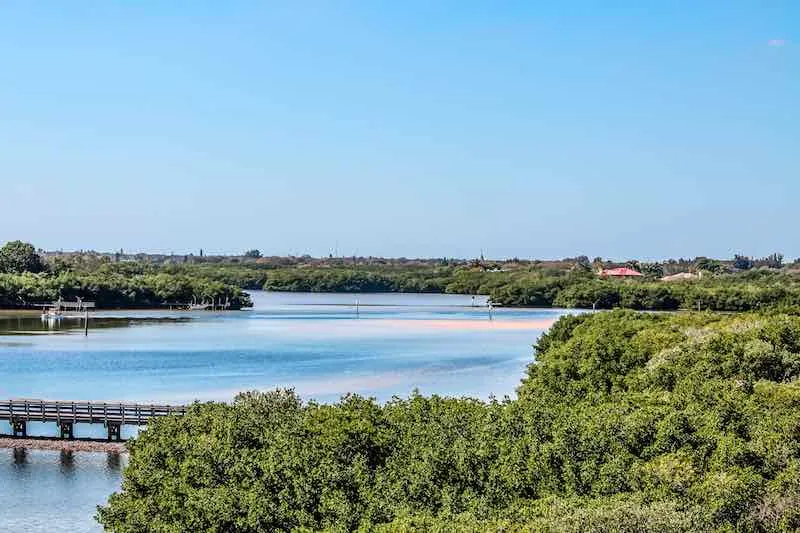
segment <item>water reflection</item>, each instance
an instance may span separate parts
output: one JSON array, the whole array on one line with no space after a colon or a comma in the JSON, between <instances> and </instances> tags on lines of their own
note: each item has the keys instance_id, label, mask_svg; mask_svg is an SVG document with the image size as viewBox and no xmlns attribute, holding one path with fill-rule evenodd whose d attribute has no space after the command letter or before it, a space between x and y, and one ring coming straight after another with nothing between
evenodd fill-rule
<instances>
[{"instance_id":1,"label":"water reflection","mask_svg":"<svg viewBox=\"0 0 800 533\"><path fill-rule=\"evenodd\" d=\"M119 489L122 471L127 461L127 456L116 453L106 453L71 451L51 451L21 448L0 449L0 499L4 504L4 509L0 516L0 531L5 532L98 532L102 530L93 517L97 506L105 503L109 495Z\"/></svg>"},{"instance_id":2,"label":"water reflection","mask_svg":"<svg viewBox=\"0 0 800 533\"><path fill-rule=\"evenodd\" d=\"M60 467L60 473L67 475L72 473L75 467L75 461L74 452L70 450L61 450L59 459Z\"/></svg>"},{"instance_id":3,"label":"water reflection","mask_svg":"<svg viewBox=\"0 0 800 533\"><path fill-rule=\"evenodd\" d=\"M114 472L121 472L122 468L122 454L115 452L108 452L106 456L106 466L109 471Z\"/></svg>"},{"instance_id":4,"label":"water reflection","mask_svg":"<svg viewBox=\"0 0 800 533\"><path fill-rule=\"evenodd\" d=\"M48 318L41 317L38 313L33 313L26 311L0 312L0 336L47 334L60 334L84 329L84 318L65 317L57 319L52 317ZM176 323L189 321L193 318L188 316L156 317L144 317L126 316L122 317L90 316L89 321L89 330L115 328L123 328L143 324ZM8 342L0 344L0 346L9 346Z\"/></svg>"},{"instance_id":5,"label":"water reflection","mask_svg":"<svg viewBox=\"0 0 800 533\"><path fill-rule=\"evenodd\" d=\"M27 463L27 450L24 448L13 448L13 459L14 465L19 466L25 466Z\"/></svg>"}]
</instances>

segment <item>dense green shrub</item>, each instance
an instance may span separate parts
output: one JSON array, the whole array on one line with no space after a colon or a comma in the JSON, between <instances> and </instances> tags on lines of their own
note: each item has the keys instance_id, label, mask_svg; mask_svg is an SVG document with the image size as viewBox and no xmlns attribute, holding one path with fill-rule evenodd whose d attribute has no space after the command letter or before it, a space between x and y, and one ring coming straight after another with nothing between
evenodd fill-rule
<instances>
[{"instance_id":1,"label":"dense green shrub","mask_svg":"<svg viewBox=\"0 0 800 533\"><path fill-rule=\"evenodd\" d=\"M0 273L14 273L18 274L27 272L36 273L43 271L45 266L33 245L18 240L9 242L4 245L0 248Z\"/></svg>"},{"instance_id":2,"label":"dense green shrub","mask_svg":"<svg viewBox=\"0 0 800 533\"><path fill-rule=\"evenodd\" d=\"M194 299L201 301L229 302L232 308L239 308L251 305L249 296L237 287L210 279L163 273L126 275L115 273L98 272L84 273L63 272L59 274L42 273L38 274L0 274L0 307L27 307L34 303L49 302L62 298L73 302L76 297L95 302L99 308L128 307L143 307L190 302Z\"/></svg>"},{"instance_id":3,"label":"dense green shrub","mask_svg":"<svg viewBox=\"0 0 800 533\"><path fill-rule=\"evenodd\" d=\"M487 402L415 395L383 404L352 395L333 405L303 404L291 391L243 394L232 404L195 404L187 416L159 419L130 444L131 456L121 489L97 515L103 526L114 532L173 531L356 531L406 532L429 531L666 531L796 531L800 524L800 315L793 310L722 316L709 313L656 314L616 311L565 317L537 341L536 356L520 386L517 399Z\"/></svg>"}]
</instances>

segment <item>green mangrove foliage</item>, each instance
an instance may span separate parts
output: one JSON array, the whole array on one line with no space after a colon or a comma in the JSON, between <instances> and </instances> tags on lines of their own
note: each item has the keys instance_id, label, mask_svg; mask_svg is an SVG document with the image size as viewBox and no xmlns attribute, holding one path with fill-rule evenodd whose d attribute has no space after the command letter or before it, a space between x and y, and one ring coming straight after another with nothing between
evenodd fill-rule
<instances>
[{"instance_id":1,"label":"green mangrove foliage","mask_svg":"<svg viewBox=\"0 0 800 533\"><path fill-rule=\"evenodd\" d=\"M201 275L206 271L177 271L138 262L112 263L107 260L84 259L83 255L69 261L57 257L49 263L43 261L32 245L18 241L12 241L0 248L0 308L25 308L37 303L50 302L58 299L73 300L77 298L95 302L99 308L120 307L147 307L168 304L184 304L194 301L227 303L232 310L252 305L249 296L240 289L242 279L238 278L232 283L225 279L227 272L218 268L213 276ZM254 283L264 282L262 278Z\"/></svg>"},{"instance_id":2,"label":"green mangrove foliage","mask_svg":"<svg viewBox=\"0 0 800 533\"><path fill-rule=\"evenodd\" d=\"M201 301L229 302L231 308L236 309L252 305L248 295L237 287L206 278L197 278L185 275L157 274L131 275L92 273L74 273L67 272L59 274L40 273L36 274L0 274L0 307L11 308L24 308L38 302L50 302L58 299L73 300L77 297L96 302L99 308L128 307L143 307L190 302L194 299Z\"/></svg>"},{"instance_id":3,"label":"green mangrove foliage","mask_svg":"<svg viewBox=\"0 0 800 533\"><path fill-rule=\"evenodd\" d=\"M686 309L724 311L745 311L777 306L800 306L800 281L795 275L776 273L766 273L762 275L727 275L694 281L674 282L629 280L625 281L590 278L570 277L551 279L513 281L490 292L492 300L497 304L513 306L551 306L571 308L587 308L608 309L617 307L642 310L669 310Z\"/></svg>"},{"instance_id":4,"label":"green mangrove foliage","mask_svg":"<svg viewBox=\"0 0 800 533\"><path fill-rule=\"evenodd\" d=\"M349 395L334 405L303 403L290 391L242 394L233 404L195 403L187 416L158 419L130 444L130 459L120 491L98 510L98 518L107 530L120 533L163 531L309 532L316 531L442 532L515 531L582 532L797 531L800 519L800 311L764 312L724 316L707 313L660 315L617 311L561 318L536 344L536 361L530 365L514 400L483 401L414 395L384 403Z\"/></svg>"},{"instance_id":5,"label":"green mangrove foliage","mask_svg":"<svg viewBox=\"0 0 800 533\"><path fill-rule=\"evenodd\" d=\"M0 250L0 273L20 273L29 272L36 273L45 270L45 265L32 245L18 240L6 243Z\"/></svg>"},{"instance_id":6,"label":"green mangrove foliage","mask_svg":"<svg viewBox=\"0 0 800 533\"><path fill-rule=\"evenodd\" d=\"M453 277L452 269L447 268L435 269L403 269L381 268L365 269L343 268L294 268L273 270L268 273L264 286L265 290L303 292L399 292L440 293L445 292Z\"/></svg>"},{"instance_id":7,"label":"green mangrove foliage","mask_svg":"<svg viewBox=\"0 0 800 533\"><path fill-rule=\"evenodd\" d=\"M112 262L106 258L98 259L79 256L70 258L54 257L49 263L49 270L54 273L74 272L107 275L113 275L117 274L127 276L165 274L205 279L215 281L245 289L261 289L266 280L266 269L254 266L245 267L241 265L208 263L195 264L187 263L156 264L140 261Z\"/></svg>"}]
</instances>

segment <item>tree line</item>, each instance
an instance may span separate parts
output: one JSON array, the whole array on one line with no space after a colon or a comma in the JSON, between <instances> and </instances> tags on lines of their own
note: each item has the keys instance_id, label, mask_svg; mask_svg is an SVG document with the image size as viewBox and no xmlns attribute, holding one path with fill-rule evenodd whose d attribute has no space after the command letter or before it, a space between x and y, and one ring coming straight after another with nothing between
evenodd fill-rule
<instances>
[{"instance_id":1,"label":"tree line","mask_svg":"<svg viewBox=\"0 0 800 533\"><path fill-rule=\"evenodd\" d=\"M291 268L266 271L263 287L267 290L313 292L420 292L488 295L494 304L508 306L552 307L601 309L624 308L643 310L674 310L685 309L727 311L742 311L774 306L800 305L800 276L779 271L757 270L734 274L707 275L698 280L671 282L660 281L654 275L632 280L599 279L591 269L551 270L525 269L492 271L470 267L439 267L435 268L393 269Z\"/></svg>"},{"instance_id":2,"label":"tree line","mask_svg":"<svg viewBox=\"0 0 800 533\"><path fill-rule=\"evenodd\" d=\"M232 300L236 306L250 305L244 290L311 292L396 292L474 294L488 295L495 305L574 308L661 310L693 309L727 311L743 311L773 306L800 305L800 276L783 266L783 255L775 254L759 259L738 255L731 261L724 262L706 258L652 263L629 261L623 264L642 273L642 278L635 280L598 279L596 271L616 264L597 257L591 261L585 255L552 262L510 260L502 262L491 261L417 260L366 258L316 260L299 258L262 258L258 250L251 250L242 256L252 260L244 263L218 257L208 262L115 261L107 256L95 254L68 254L51 256L44 260L30 244L14 241L0 249L0 271L7 274L0 282L0 306L20 306L39 297L77 296L97 300L100 305L125 306L143 306L200 299ZM690 269L705 275L700 279L680 282L660 282L661 275L676 269ZM28 277L27 273L39 273L43 279Z\"/></svg>"},{"instance_id":3,"label":"tree line","mask_svg":"<svg viewBox=\"0 0 800 533\"><path fill-rule=\"evenodd\" d=\"M502 305L601 309L624 308L642 310L675 310L684 309L726 311L745 311L769 307L800 305L800 280L795 275L769 272L755 272L751 274L717 276L693 281L669 282L642 280L609 280L592 277L571 277L515 281L503 286L492 288L489 293L493 302Z\"/></svg>"},{"instance_id":4,"label":"tree line","mask_svg":"<svg viewBox=\"0 0 800 533\"><path fill-rule=\"evenodd\" d=\"M148 268L133 264L129 266L104 264L75 266L56 261L50 262L43 261L32 245L18 241L13 241L0 248L0 308L25 308L37 303L50 302L60 299L71 300L78 298L95 302L99 308L122 307L149 307L170 304L185 304L194 301L215 301L221 304L228 303L232 310L252 305L249 296L240 288L238 283L227 283L212 276L204 276L189 272L172 272Z\"/></svg>"},{"instance_id":5,"label":"tree line","mask_svg":"<svg viewBox=\"0 0 800 533\"><path fill-rule=\"evenodd\" d=\"M116 274L84 273L38 274L0 274L0 308L26 308L38 303L48 303L60 299L73 301L77 298L95 302L98 308L142 308L166 305L177 305L191 303L194 299L198 302L216 302L220 304L228 303L231 309L238 309L252 305L249 296L239 288L206 278L197 278L184 275L156 274L127 276Z\"/></svg>"}]
</instances>

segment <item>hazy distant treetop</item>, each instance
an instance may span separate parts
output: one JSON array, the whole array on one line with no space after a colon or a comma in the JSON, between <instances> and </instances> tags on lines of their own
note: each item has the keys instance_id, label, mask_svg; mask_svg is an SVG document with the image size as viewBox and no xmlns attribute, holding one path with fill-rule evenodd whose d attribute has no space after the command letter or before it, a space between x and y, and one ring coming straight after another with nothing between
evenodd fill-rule
<instances>
[{"instance_id":1,"label":"hazy distant treetop","mask_svg":"<svg viewBox=\"0 0 800 533\"><path fill-rule=\"evenodd\" d=\"M630 260L625 262L625 267L632 269L632 270L641 271L641 263L637 260Z\"/></svg>"},{"instance_id":2,"label":"hazy distant treetop","mask_svg":"<svg viewBox=\"0 0 800 533\"><path fill-rule=\"evenodd\" d=\"M41 259L33 245L17 240L6 243L0 250L0 272L11 273L16 273L31 272L36 273L44 270L44 265Z\"/></svg>"},{"instance_id":3,"label":"hazy distant treetop","mask_svg":"<svg viewBox=\"0 0 800 533\"><path fill-rule=\"evenodd\" d=\"M724 265L720 261L703 257L698 257L695 262L695 268L700 271L705 271L714 274L720 274L725 273L726 269Z\"/></svg>"},{"instance_id":4,"label":"hazy distant treetop","mask_svg":"<svg viewBox=\"0 0 800 533\"><path fill-rule=\"evenodd\" d=\"M253 249L246 251L244 254L245 257L252 258L261 258L262 256L261 252L257 249Z\"/></svg>"},{"instance_id":5,"label":"hazy distant treetop","mask_svg":"<svg viewBox=\"0 0 800 533\"><path fill-rule=\"evenodd\" d=\"M769 268L773 268L777 269L783 267L783 255L779 253L774 253L764 258L758 259L753 263L757 266L765 266Z\"/></svg>"},{"instance_id":6,"label":"hazy distant treetop","mask_svg":"<svg viewBox=\"0 0 800 533\"><path fill-rule=\"evenodd\" d=\"M646 276L652 278L661 278L664 274L664 269L660 263L641 263L639 271Z\"/></svg>"},{"instance_id":7,"label":"hazy distant treetop","mask_svg":"<svg viewBox=\"0 0 800 533\"><path fill-rule=\"evenodd\" d=\"M779 253L774 253L762 258L756 259L746 256L737 254L735 255L732 263L733 267L739 270L748 270L757 267L763 267L775 269L780 269L783 265L783 255Z\"/></svg>"},{"instance_id":8,"label":"hazy distant treetop","mask_svg":"<svg viewBox=\"0 0 800 533\"><path fill-rule=\"evenodd\" d=\"M734 256L733 265L735 269L742 270L748 270L753 268L754 264L751 258L747 256L737 254Z\"/></svg>"}]
</instances>

